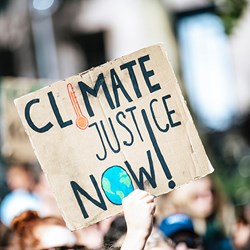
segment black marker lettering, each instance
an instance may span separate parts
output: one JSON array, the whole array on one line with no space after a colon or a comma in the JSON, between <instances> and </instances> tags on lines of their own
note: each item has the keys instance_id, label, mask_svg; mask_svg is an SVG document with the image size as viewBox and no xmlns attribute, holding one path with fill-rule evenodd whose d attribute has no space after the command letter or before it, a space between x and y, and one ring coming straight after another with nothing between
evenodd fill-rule
<instances>
[{"instance_id":1,"label":"black marker lettering","mask_svg":"<svg viewBox=\"0 0 250 250\"><path fill-rule=\"evenodd\" d=\"M137 123L135 116L133 111L136 109L136 106L133 106L125 110L127 112L131 112L131 115L133 120L138 133L141 140L142 142L143 140L143 139Z\"/></svg>"},{"instance_id":2,"label":"black marker lettering","mask_svg":"<svg viewBox=\"0 0 250 250\"><path fill-rule=\"evenodd\" d=\"M61 116L57 105L55 101L55 99L52 92L49 92L48 94L49 100L55 116L57 120L57 121L61 128L63 128L73 124L72 120L69 120L65 122L63 121Z\"/></svg>"},{"instance_id":3,"label":"black marker lettering","mask_svg":"<svg viewBox=\"0 0 250 250\"><path fill-rule=\"evenodd\" d=\"M104 125L102 119L100 122L102 128L107 141L111 149L114 153L118 153L120 150L120 145L115 131L111 120L112 119L108 118L109 123L111 127L114 137L116 139L117 145L117 149L113 149L115 148L112 146L107 134L107 132ZM113 136L111 137L112 139L113 137Z\"/></svg>"},{"instance_id":4,"label":"black marker lettering","mask_svg":"<svg viewBox=\"0 0 250 250\"><path fill-rule=\"evenodd\" d=\"M120 106L120 104L118 92L118 88L120 89L125 97L128 101L128 102L132 102L133 101L130 96L129 96L127 92L122 84L122 83L114 69L111 69L110 72L111 81L116 103L116 108Z\"/></svg>"},{"instance_id":5,"label":"black marker lettering","mask_svg":"<svg viewBox=\"0 0 250 250\"><path fill-rule=\"evenodd\" d=\"M157 186L155 179L155 175L153 163L150 151L148 149L147 154L148 159L150 168L150 174L148 173L144 167L140 167L139 170L139 180L130 165L128 161L126 161L124 162L130 173L132 177L136 183L139 188L140 189L144 190L144 184L143 175L145 175L145 176L153 188L156 188Z\"/></svg>"},{"instance_id":6,"label":"black marker lettering","mask_svg":"<svg viewBox=\"0 0 250 250\"><path fill-rule=\"evenodd\" d=\"M156 119L155 114L153 110L153 104L154 102L158 102L158 101L157 99L153 99L152 101L151 99L150 106L151 114L155 123L156 127L162 132L167 132L169 129L169 123L168 125L167 123L165 128L161 128Z\"/></svg>"},{"instance_id":7,"label":"black marker lettering","mask_svg":"<svg viewBox=\"0 0 250 250\"><path fill-rule=\"evenodd\" d=\"M155 150L157 156L159 160L166 177L170 180L169 183L169 188L173 189L176 185L174 181L172 180L172 176L170 172L166 162L163 155L162 154L160 149L153 131L148 119L146 112L143 108L141 111L146 127L150 138L153 146Z\"/></svg>"},{"instance_id":8,"label":"black marker lettering","mask_svg":"<svg viewBox=\"0 0 250 250\"><path fill-rule=\"evenodd\" d=\"M130 142L126 141L123 141L123 144L127 146L131 146L133 144L134 140L133 134L132 133L130 129L121 121L119 117L122 116L124 118L126 118L126 115L122 112L121 111L117 113L116 118L117 122L123 127L127 130L130 135Z\"/></svg>"},{"instance_id":9,"label":"black marker lettering","mask_svg":"<svg viewBox=\"0 0 250 250\"><path fill-rule=\"evenodd\" d=\"M172 119L172 116L171 115L175 113L175 110L169 110L167 105L166 100L169 98L171 98L171 95L165 95L167 96L163 96L162 98L164 105L165 108L167 113L171 128L172 127L173 127L181 125L181 122L179 121L174 123Z\"/></svg>"},{"instance_id":10,"label":"black marker lettering","mask_svg":"<svg viewBox=\"0 0 250 250\"><path fill-rule=\"evenodd\" d=\"M40 128L35 125L31 118L30 114L30 110L32 105L40 102L41 101L37 98L38 99L33 99L26 104L25 109L25 117L27 122L30 127L31 128L35 131L39 133L43 133L48 131L52 126L53 128L53 124L50 122L48 122L45 126L41 127Z\"/></svg>"},{"instance_id":11,"label":"black marker lettering","mask_svg":"<svg viewBox=\"0 0 250 250\"><path fill-rule=\"evenodd\" d=\"M88 93L97 98L98 90L99 92L101 85L107 101L111 109L115 109L115 106L110 95L107 85L105 81L103 73L100 73L98 77L95 84L94 89L91 88L83 82L81 81L78 82L79 87L81 91L85 104L87 111L90 117L94 116L94 113L91 106L89 100L87 92Z\"/></svg>"},{"instance_id":12,"label":"black marker lettering","mask_svg":"<svg viewBox=\"0 0 250 250\"><path fill-rule=\"evenodd\" d=\"M107 210L107 209L106 205L99 188L94 176L90 174L90 178L95 189L98 197L99 199L99 201L94 199L94 198L90 195L74 181L71 181L70 183L75 196L84 218L88 218L89 216L85 208L81 198L80 195L80 194L82 195L95 205L103 210Z\"/></svg>"},{"instance_id":13,"label":"black marker lettering","mask_svg":"<svg viewBox=\"0 0 250 250\"><path fill-rule=\"evenodd\" d=\"M96 157L99 158L97 159L101 161L106 159L107 155L106 146L105 148L104 142L102 137L98 126L96 122L95 122L91 124L90 123L89 127L96 126L96 129L100 138L103 148L104 152L104 156L102 157L101 157L97 154L96 153Z\"/></svg>"},{"instance_id":14,"label":"black marker lettering","mask_svg":"<svg viewBox=\"0 0 250 250\"><path fill-rule=\"evenodd\" d=\"M135 60L128 62L120 66L121 70L127 69L129 73L130 78L133 85L133 87L137 97L138 98L142 97L136 77L135 73L133 69L133 66L137 65L136 64Z\"/></svg>"},{"instance_id":15,"label":"black marker lettering","mask_svg":"<svg viewBox=\"0 0 250 250\"><path fill-rule=\"evenodd\" d=\"M149 60L150 60L150 59L149 55L145 55L147 56L144 56L138 59L144 79L150 92L151 93L152 93L160 89L161 89L161 87L159 83L156 84L152 86L150 81L149 78L154 75L154 71L152 70L147 71L144 63Z\"/></svg>"}]
</instances>

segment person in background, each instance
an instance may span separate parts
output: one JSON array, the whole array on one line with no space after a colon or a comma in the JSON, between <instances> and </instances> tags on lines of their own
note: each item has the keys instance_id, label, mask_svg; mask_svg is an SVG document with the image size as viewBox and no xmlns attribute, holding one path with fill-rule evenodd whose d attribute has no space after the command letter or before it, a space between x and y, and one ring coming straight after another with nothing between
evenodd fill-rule
<instances>
[{"instance_id":1,"label":"person in background","mask_svg":"<svg viewBox=\"0 0 250 250\"><path fill-rule=\"evenodd\" d=\"M169 239L165 237L163 233L155 226L154 226L152 231L146 243L144 250L174 250L174 246L171 240L170 242Z\"/></svg>"},{"instance_id":2,"label":"person in background","mask_svg":"<svg viewBox=\"0 0 250 250\"><path fill-rule=\"evenodd\" d=\"M21 163L18 162L14 163L10 163L7 169L6 178L7 184L10 191L15 191L13 190L21 189L29 191L32 191L34 186L35 186L37 180L33 165L29 163L25 162Z\"/></svg>"},{"instance_id":3,"label":"person in background","mask_svg":"<svg viewBox=\"0 0 250 250\"><path fill-rule=\"evenodd\" d=\"M6 226L0 221L0 249L3 250L12 250L9 248L10 242L11 242L13 237L13 233L11 229L10 228Z\"/></svg>"},{"instance_id":4,"label":"person in background","mask_svg":"<svg viewBox=\"0 0 250 250\"><path fill-rule=\"evenodd\" d=\"M7 170L6 177L7 185L10 191L3 199L0 208L0 216L3 223L8 226L10 225L11 221L15 216L28 209L40 211L41 206L41 202L39 197L33 192L34 187L37 181L35 173L35 167L28 163L11 163Z\"/></svg>"},{"instance_id":5,"label":"person in background","mask_svg":"<svg viewBox=\"0 0 250 250\"><path fill-rule=\"evenodd\" d=\"M215 178L210 175L186 184L164 196L160 197L157 206L159 206L157 218L158 223L165 217L172 213L183 213L189 215L192 219L195 230L203 239L203 245L205 250L234 250L231 238L232 232L232 226L234 223L235 218L233 205L228 200L218 182Z\"/></svg>"},{"instance_id":6,"label":"person in background","mask_svg":"<svg viewBox=\"0 0 250 250\"><path fill-rule=\"evenodd\" d=\"M234 226L233 235L233 243L236 249L239 250L250 250L250 204L246 205L243 205L237 209L237 218Z\"/></svg>"},{"instance_id":7,"label":"person in background","mask_svg":"<svg viewBox=\"0 0 250 250\"><path fill-rule=\"evenodd\" d=\"M40 217L36 211L29 210L22 213L14 218L11 223L11 227L14 233L14 237L11 243L10 249L21 250L30 250L53 249L81 249L83 250L88 249L84 246L76 246L77 240L75 234L66 227L64 221L60 218L51 216L45 217ZM153 226L153 217L155 209L154 196L145 191L139 190L135 190L125 198L123 200L124 217L126 221L127 229L126 235L120 250L143 250L146 244L148 238L151 233ZM103 249L116 249L111 246Z\"/></svg>"},{"instance_id":8,"label":"person in background","mask_svg":"<svg viewBox=\"0 0 250 250\"><path fill-rule=\"evenodd\" d=\"M61 218L51 216L45 217L40 217L36 211L28 210L15 217L12 222L11 227L14 233L14 237L11 243L11 249L20 250L34 250L61 248L65 246L65 250L75 246L76 242L76 238L74 234L67 228L64 222ZM85 249L83 246L81 249Z\"/></svg>"},{"instance_id":9,"label":"person in background","mask_svg":"<svg viewBox=\"0 0 250 250\"><path fill-rule=\"evenodd\" d=\"M123 214L120 214L116 216L115 217L110 225L109 230L105 233L104 238L104 246L107 247L115 246L118 247L122 245L122 240L124 240L124 236L125 236L127 231L127 227L125 219Z\"/></svg>"},{"instance_id":10,"label":"person in background","mask_svg":"<svg viewBox=\"0 0 250 250\"><path fill-rule=\"evenodd\" d=\"M52 216L61 217L61 215L54 196L50 187L48 180L45 175L43 171L40 171L39 173L38 180L34 188L33 189L33 193L39 197L40 201L40 210L42 214L40 215L45 216Z\"/></svg>"},{"instance_id":11,"label":"person in background","mask_svg":"<svg viewBox=\"0 0 250 250\"><path fill-rule=\"evenodd\" d=\"M103 241L104 235L101 229L100 228L100 223L96 223L94 224L89 226L85 228L79 229L75 231L74 232L75 235L77 240L77 244L86 246L88 249L95 250L99 250L103 245Z\"/></svg>"},{"instance_id":12,"label":"person in background","mask_svg":"<svg viewBox=\"0 0 250 250\"><path fill-rule=\"evenodd\" d=\"M202 244L202 240L200 236L194 231L194 228L193 223L190 217L185 214L177 213L168 216L162 220L159 226L160 229L167 238L170 239L171 244L173 248L173 249L180 250L186 250L190 249L197 250L201 250L203 249Z\"/></svg>"}]
</instances>

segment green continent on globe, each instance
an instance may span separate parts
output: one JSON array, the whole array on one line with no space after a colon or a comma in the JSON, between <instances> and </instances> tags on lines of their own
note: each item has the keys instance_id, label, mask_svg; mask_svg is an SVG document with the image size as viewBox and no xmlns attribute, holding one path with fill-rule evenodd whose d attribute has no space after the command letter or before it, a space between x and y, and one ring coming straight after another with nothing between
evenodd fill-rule
<instances>
[{"instance_id":1,"label":"green continent on globe","mask_svg":"<svg viewBox=\"0 0 250 250\"><path fill-rule=\"evenodd\" d=\"M130 178L125 171L124 171L120 173L120 183L126 185L128 188L131 184L131 182Z\"/></svg>"},{"instance_id":2,"label":"green continent on globe","mask_svg":"<svg viewBox=\"0 0 250 250\"><path fill-rule=\"evenodd\" d=\"M125 196L123 192L121 191L116 191L116 194L120 197L121 201Z\"/></svg>"},{"instance_id":3,"label":"green continent on globe","mask_svg":"<svg viewBox=\"0 0 250 250\"><path fill-rule=\"evenodd\" d=\"M105 171L102 176L101 183L102 181L102 187L106 196L113 204L120 205L122 204L122 199L126 197L129 193L131 193L134 189L130 176L128 174L122 167L118 166L112 166Z\"/></svg>"},{"instance_id":4,"label":"green continent on globe","mask_svg":"<svg viewBox=\"0 0 250 250\"><path fill-rule=\"evenodd\" d=\"M104 190L109 193L114 195L115 194L111 189L111 184L109 180L105 177L104 176L102 180L103 188Z\"/></svg>"}]
</instances>

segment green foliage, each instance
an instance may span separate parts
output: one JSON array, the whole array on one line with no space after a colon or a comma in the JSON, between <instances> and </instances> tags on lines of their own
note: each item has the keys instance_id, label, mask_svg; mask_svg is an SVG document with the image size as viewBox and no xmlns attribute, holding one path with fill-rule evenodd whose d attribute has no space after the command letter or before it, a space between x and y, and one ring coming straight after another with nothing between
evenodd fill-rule
<instances>
[{"instance_id":1,"label":"green foliage","mask_svg":"<svg viewBox=\"0 0 250 250\"><path fill-rule=\"evenodd\" d=\"M217 13L221 18L224 24L225 30L225 32L229 35L231 34L233 30L239 19L242 15L247 6L248 2L247 0L224 0L224 2L222 4L218 6Z\"/></svg>"}]
</instances>

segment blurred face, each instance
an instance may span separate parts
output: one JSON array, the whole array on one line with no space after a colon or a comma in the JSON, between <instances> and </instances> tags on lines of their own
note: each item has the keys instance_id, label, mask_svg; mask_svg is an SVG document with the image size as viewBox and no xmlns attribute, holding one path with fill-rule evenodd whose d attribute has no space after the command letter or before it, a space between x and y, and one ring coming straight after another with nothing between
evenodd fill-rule
<instances>
[{"instance_id":1,"label":"blurred face","mask_svg":"<svg viewBox=\"0 0 250 250\"><path fill-rule=\"evenodd\" d=\"M16 167L12 167L7 173L7 183L10 190L22 189L26 190L30 190L31 187L33 183L32 179L29 173L26 171L17 166Z\"/></svg>"},{"instance_id":2,"label":"blurred face","mask_svg":"<svg viewBox=\"0 0 250 250\"><path fill-rule=\"evenodd\" d=\"M63 226L57 225L47 225L43 224L45 225L40 225L35 228L34 233L37 239L39 239L39 244L36 249L47 249L51 248L64 246L71 247L75 245L76 243L76 238L74 234L67 228Z\"/></svg>"},{"instance_id":3,"label":"blurred face","mask_svg":"<svg viewBox=\"0 0 250 250\"><path fill-rule=\"evenodd\" d=\"M209 178L203 178L193 183L193 192L191 196L191 200L188 205L192 215L199 218L205 218L209 216L212 212L214 207L214 200L212 190L212 186L211 182Z\"/></svg>"},{"instance_id":4,"label":"blurred face","mask_svg":"<svg viewBox=\"0 0 250 250\"><path fill-rule=\"evenodd\" d=\"M98 224L94 224L88 227L84 228L83 228L74 232L77 238L77 244L86 246L87 248L92 249L99 249L102 247L103 243L103 230L102 232Z\"/></svg>"}]
</instances>

